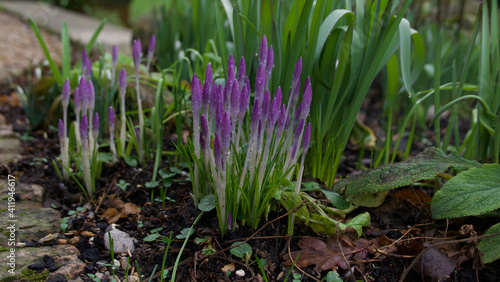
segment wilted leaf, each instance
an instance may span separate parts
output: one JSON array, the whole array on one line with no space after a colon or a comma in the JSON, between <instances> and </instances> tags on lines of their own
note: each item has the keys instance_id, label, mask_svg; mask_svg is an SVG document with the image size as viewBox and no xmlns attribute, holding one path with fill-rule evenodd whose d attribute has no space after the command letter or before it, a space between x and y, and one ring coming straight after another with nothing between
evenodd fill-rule
<instances>
[{"instance_id":1,"label":"wilted leaf","mask_svg":"<svg viewBox=\"0 0 500 282\"><path fill-rule=\"evenodd\" d=\"M231 273L235 271L235 267L234 263L229 263L231 264L228 264L221 268L221 271L225 274L229 271Z\"/></svg>"},{"instance_id":2,"label":"wilted leaf","mask_svg":"<svg viewBox=\"0 0 500 282\"><path fill-rule=\"evenodd\" d=\"M139 207L132 203L125 203L123 207L122 216L126 216L130 214L132 214L134 215L139 213Z\"/></svg>"},{"instance_id":3,"label":"wilted leaf","mask_svg":"<svg viewBox=\"0 0 500 282\"><path fill-rule=\"evenodd\" d=\"M423 276L430 277L432 281L441 281L443 278L448 277L452 273L456 266L457 262L449 257L443 252L435 248L429 248L422 256L421 261L420 261L414 265L413 269L423 274Z\"/></svg>"},{"instance_id":4,"label":"wilted leaf","mask_svg":"<svg viewBox=\"0 0 500 282\"><path fill-rule=\"evenodd\" d=\"M478 245L478 249L484 254L483 261L485 263L489 263L494 261L500 258L500 235L496 235L498 236L482 239ZM492 234L500 232L500 223L497 223L488 229L485 234Z\"/></svg>"},{"instance_id":5,"label":"wilted leaf","mask_svg":"<svg viewBox=\"0 0 500 282\"><path fill-rule=\"evenodd\" d=\"M406 201L417 206L420 206L427 205L432 202L432 198L427 194L421 190L408 188L404 188L404 189L399 190L392 193L393 196L400 201Z\"/></svg>"},{"instance_id":6,"label":"wilted leaf","mask_svg":"<svg viewBox=\"0 0 500 282\"><path fill-rule=\"evenodd\" d=\"M369 248L371 249L373 242L360 238L358 238L353 241L344 235L339 241L335 238L330 238L325 242L321 240L312 238L305 238L300 240L298 244L301 250L292 252L291 254L292 258L287 254L283 255L285 260L284 264L288 266L292 265L293 260L298 267L306 267L315 264L316 266L315 270L319 272L333 269L338 266L344 269L348 269L351 259L358 260L363 260L367 256Z\"/></svg>"},{"instance_id":7,"label":"wilted leaf","mask_svg":"<svg viewBox=\"0 0 500 282\"><path fill-rule=\"evenodd\" d=\"M438 174L443 172L452 167L459 171L463 171L473 167L478 167L482 166L478 162L465 159L458 154L454 152L447 155L440 149L431 147L415 157L406 161L381 167L373 170L338 181L334 186L334 191L340 191L341 188L347 186L346 190L346 194L359 194L374 193L388 190L412 184L418 181L432 179Z\"/></svg>"},{"instance_id":8,"label":"wilted leaf","mask_svg":"<svg viewBox=\"0 0 500 282\"><path fill-rule=\"evenodd\" d=\"M465 172L459 174L447 182L435 195L431 206L431 210L433 217L438 219L445 218L453 218L465 216L479 215L500 208L500 164L485 164L480 168L473 168Z\"/></svg>"},{"instance_id":9,"label":"wilted leaf","mask_svg":"<svg viewBox=\"0 0 500 282\"><path fill-rule=\"evenodd\" d=\"M101 218L106 218L108 224L110 224L114 223L118 221L121 215L121 213L117 210L114 208L108 208L101 216Z\"/></svg>"}]
</instances>

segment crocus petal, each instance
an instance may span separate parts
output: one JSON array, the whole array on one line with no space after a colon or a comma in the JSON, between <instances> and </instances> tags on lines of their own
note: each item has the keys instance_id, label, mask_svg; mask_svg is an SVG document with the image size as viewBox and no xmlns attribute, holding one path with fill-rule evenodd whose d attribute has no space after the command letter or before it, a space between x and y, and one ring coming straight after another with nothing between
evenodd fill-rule
<instances>
[{"instance_id":1,"label":"crocus petal","mask_svg":"<svg viewBox=\"0 0 500 282\"><path fill-rule=\"evenodd\" d=\"M62 103L64 108L68 108L67 107L69 103L70 91L71 91L70 86L69 78L67 78L63 86L62 93Z\"/></svg>"},{"instance_id":2,"label":"crocus petal","mask_svg":"<svg viewBox=\"0 0 500 282\"><path fill-rule=\"evenodd\" d=\"M83 142L81 143L85 144L85 140L87 139L88 129L88 119L86 114L84 113L81 120L80 127L80 135Z\"/></svg>"},{"instance_id":3,"label":"crocus petal","mask_svg":"<svg viewBox=\"0 0 500 282\"><path fill-rule=\"evenodd\" d=\"M60 119L59 118L58 127L58 135L59 139L63 139L64 137L64 124L62 120Z\"/></svg>"}]
</instances>

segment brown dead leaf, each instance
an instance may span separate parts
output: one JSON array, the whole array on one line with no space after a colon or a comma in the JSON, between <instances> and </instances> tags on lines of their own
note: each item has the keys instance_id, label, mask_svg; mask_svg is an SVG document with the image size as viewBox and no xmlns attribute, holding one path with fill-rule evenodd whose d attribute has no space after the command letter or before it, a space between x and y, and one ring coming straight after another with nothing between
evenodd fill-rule
<instances>
[{"instance_id":1,"label":"brown dead leaf","mask_svg":"<svg viewBox=\"0 0 500 282\"><path fill-rule=\"evenodd\" d=\"M109 208L114 208L117 210L119 210L123 208L124 206L124 202L120 199L115 196L110 196L102 203L103 205Z\"/></svg>"},{"instance_id":2,"label":"brown dead leaf","mask_svg":"<svg viewBox=\"0 0 500 282\"><path fill-rule=\"evenodd\" d=\"M113 208L108 208L101 216L101 218L106 218L108 224L116 223L121 216L121 214L117 209Z\"/></svg>"},{"instance_id":3,"label":"brown dead leaf","mask_svg":"<svg viewBox=\"0 0 500 282\"><path fill-rule=\"evenodd\" d=\"M292 258L287 254L284 255L285 265L290 266L292 265L292 260L295 261L297 266L302 267L306 267L315 264L316 266L315 270L319 272L333 269L339 266L344 269L348 268L351 259L358 260L362 260L367 256L369 249L371 249L373 242L361 238L357 238L353 241L349 238L343 235L340 240L340 241L335 238L330 238L325 242L319 239L309 238L301 239L298 244L301 249L300 251L295 251L291 253Z\"/></svg>"},{"instance_id":4,"label":"brown dead leaf","mask_svg":"<svg viewBox=\"0 0 500 282\"><path fill-rule=\"evenodd\" d=\"M440 281L444 278L448 277L453 271L457 265L457 261L448 257L444 252L438 249L434 248L429 248L423 255L421 259L413 268L415 271L422 273L422 275L426 277L430 277L434 281Z\"/></svg>"},{"instance_id":5,"label":"brown dead leaf","mask_svg":"<svg viewBox=\"0 0 500 282\"><path fill-rule=\"evenodd\" d=\"M235 271L235 267L234 263L229 263L231 264L228 264L221 268L221 270L225 275L229 270L231 273Z\"/></svg>"},{"instance_id":6,"label":"brown dead leaf","mask_svg":"<svg viewBox=\"0 0 500 282\"><path fill-rule=\"evenodd\" d=\"M139 213L139 207L132 203L125 203L123 207L122 216L122 217L126 217L126 216L131 214L134 215Z\"/></svg>"},{"instance_id":7,"label":"brown dead leaf","mask_svg":"<svg viewBox=\"0 0 500 282\"><path fill-rule=\"evenodd\" d=\"M429 195L422 191L417 189L407 188L406 188L399 190L395 191L392 193L394 197L400 201L406 201L417 206L421 206L430 204L432 200L432 199Z\"/></svg>"}]
</instances>

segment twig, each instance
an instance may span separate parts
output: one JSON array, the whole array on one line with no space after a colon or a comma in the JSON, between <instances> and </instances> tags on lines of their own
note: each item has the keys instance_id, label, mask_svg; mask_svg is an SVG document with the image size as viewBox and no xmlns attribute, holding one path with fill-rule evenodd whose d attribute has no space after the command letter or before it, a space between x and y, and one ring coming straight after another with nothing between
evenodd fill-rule
<instances>
[{"instance_id":1,"label":"twig","mask_svg":"<svg viewBox=\"0 0 500 282\"><path fill-rule=\"evenodd\" d=\"M320 280L319 280L303 270L296 264L294 264L295 268L296 268L304 274L311 278L312 279L318 282L320 282ZM288 243L288 253L289 257L292 262L294 261L291 255L290 246L291 238L289 238Z\"/></svg>"}]
</instances>

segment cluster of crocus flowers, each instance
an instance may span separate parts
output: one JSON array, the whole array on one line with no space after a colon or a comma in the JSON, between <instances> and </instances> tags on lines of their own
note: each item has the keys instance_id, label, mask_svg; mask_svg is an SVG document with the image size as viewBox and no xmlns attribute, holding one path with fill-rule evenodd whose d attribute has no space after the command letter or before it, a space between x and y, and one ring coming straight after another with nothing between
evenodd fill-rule
<instances>
[{"instance_id":1,"label":"cluster of crocus flowers","mask_svg":"<svg viewBox=\"0 0 500 282\"><path fill-rule=\"evenodd\" d=\"M240 219L243 224L248 224L256 228L262 215L267 214L271 198L284 179L290 180L299 156L302 151L302 163L306 153L311 135L310 124L306 124L312 97L311 86L307 78L301 103L297 106L300 94L300 84L301 60L299 60L295 68L288 106L282 105L282 94L279 86L272 99L268 88L272 73L273 61L273 53L272 46L268 48L265 36L261 44L258 68L255 83L255 98L249 110L250 84L245 72L245 60L241 59L237 73L234 59L231 54L228 64L228 74L224 86L213 83L211 65L207 66L204 85L195 75L192 80L193 148L194 169L193 184L195 197L199 199L214 192L217 196L217 208L221 233L225 234L227 229L235 226L233 219ZM247 112L251 113L249 123L245 117Z\"/></svg>"}]
</instances>

